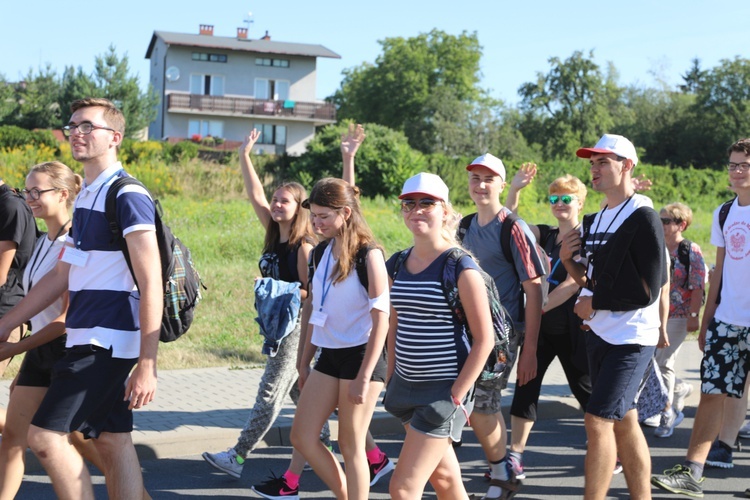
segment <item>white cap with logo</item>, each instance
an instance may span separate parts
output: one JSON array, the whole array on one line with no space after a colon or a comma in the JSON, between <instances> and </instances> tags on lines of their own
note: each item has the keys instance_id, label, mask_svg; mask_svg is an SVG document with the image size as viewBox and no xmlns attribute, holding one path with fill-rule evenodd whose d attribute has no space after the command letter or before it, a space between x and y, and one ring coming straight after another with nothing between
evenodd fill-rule
<instances>
[{"instance_id":1,"label":"white cap with logo","mask_svg":"<svg viewBox=\"0 0 750 500\"><path fill-rule=\"evenodd\" d=\"M403 186L399 199L402 199L408 196L415 195L424 195L447 202L449 201L449 189L442 179L438 175L422 172L406 180Z\"/></svg>"},{"instance_id":2,"label":"white cap with logo","mask_svg":"<svg viewBox=\"0 0 750 500\"><path fill-rule=\"evenodd\" d=\"M504 182L506 175L506 171L503 163L500 159L489 153L483 155L478 157L470 164L465 169L469 171L478 166L482 166L487 168L503 179Z\"/></svg>"},{"instance_id":3,"label":"white cap with logo","mask_svg":"<svg viewBox=\"0 0 750 500\"><path fill-rule=\"evenodd\" d=\"M619 156L632 160L634 166L638 164L638 157L634 146L631 141L621 135L609 134L604 134L593 148L581 148L577 150L576 155L581 158L589 158L594 154L606 154L613 153Z\"/></svg>"}]
</instances>

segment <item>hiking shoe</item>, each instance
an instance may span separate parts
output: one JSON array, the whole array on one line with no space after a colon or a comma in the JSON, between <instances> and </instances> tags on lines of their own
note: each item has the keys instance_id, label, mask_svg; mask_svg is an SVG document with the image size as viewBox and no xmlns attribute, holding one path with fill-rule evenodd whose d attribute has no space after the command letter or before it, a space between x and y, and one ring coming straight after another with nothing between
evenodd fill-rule
<instances>
[{"instance_id":1,"label":"hiking shoe","mask_svg":"<svg viewBox=\"0 0 750 500\"><path fill-rule=\"evenodd\" d=\"M616 459L616 463L613 470L613 475L615 475L619 474L623 472L623 466L618 456Z\"/></svg>"},{"instance_id":2,"label":"hiking shoe","mask_svg":"<svg viewBox=\"0 0 750 500\"><path fill-rule=\"evenodd\" d=\"M514 457L510 455L507 455L507 460L511 467L516 478L520 480L526 479L526 477L523 466L522 460L518 460Z\"/></svg>"},{"instance_id":3,"label":"hiking shoe","mask_svg":"<svg viewBox=\"0 0 750 500\"><path fill-rule=\"evenodd\" d=\"M704 478L697 480L694 479L689 468L679 464L671 469L665 470L662 475L654 475L651 479L651 484L657 487L670 492L680 494L701 498L703 497L702 485Z\"/></svg>"},{"instance_id":4,"label":"hiking shoe","mask_svg":"<svg viewBox=\"0 0 750 500\"><path fill-rule=\"evenodd\" d=\"M269 499L299 500L299 492L298 488L290 488L285 477L277 477L273 474L270 479L258 485L252 485L251 490L263 497Z\"/></svg>"},{"instance_id":5,"label":"hiking shoe","mask_svg":"<svg viewBox=\"0 0 750 500\"><path fill-rule=\"evenodd\" d=\"M370 486L374 486L380 479L389 473L394 470L395 466L391 460L387 457L384 453L381 461L377 463L369 464L370 476Z\"/></svg>"},{"instance_id":6,"label":"hiking shoe","mask_svg":"<svg viewBox=\"0 0 750 500\"><path fill-rule=\"evenodd\" d=\"M727 450L718 439L713 442L705 463L708 466L718 468L733 468L732 451L731 449Z\"/></svg>"},{"instance_id":7,"label":"hiking shoe","mask_svg":"<svg viewBox=\"0 0 750 500\"><path fill-rule=\"evenodd\" d=\"M747 488L744 493L744 496L750 498L750 488Z\"/></svg>"},{"instance_id":8,"label":"hiking shoe","mask_svg":"<svg viewBox=\"0 0 750 500\"><path fill-rule=\"evenodd\" d=\"M750 439L750 420L749 420L745 422L745 423L740 429L738 435L741 438L746 439Z\"/></svg>"},{"instance_id":9,"label":"hiking shoe","mask_svg":"<svg viewBox=\"0 0 750 500\"><path fill-rule=\"evenodd\" d=\"M684 414L681 412L676 412L672 409L670 409L661 413L661 421L659 426L654 431L654 435L660 438L664 438L672 436L675 427L681 423L684 418Z\"/></svg>"},{"instance_id":10,"label":"hiking shoe","mask_svg":"<svg viewBox=\"0 0 750 500\"><path fill-rule=\"evenodd\" d=\"M646 419L642 421L642 424L649 427L657 427L660 425L661 419L661 415L662 414L658 413L657 414L647 418Z\"/></svg>"},{"instance_id":11,"label":"hiking shoe","mask_svg":"<svg viewBox=\"0 0 750 500\"><path fill-rule=\"evenodd\" d=\"M241 477L243 466L245 459L238 455L234 449L235 448L230 448L226 451L220 452L213 454L205 451L202 456L208 463L218 470L239 479Z\"/></svg>"},{"instance_id":12,"label":"hiking shoe","mask_svg":"<svg viewBox=\"0 0 750 500\"><path fill-rule=\"evenodd\" d=\"M673 393L673 402L672 406L673 410L679 413L684 409L685 401L693 392L693 387L690 383L682 382L675 386Z\"/></svg>"}]
</instances>

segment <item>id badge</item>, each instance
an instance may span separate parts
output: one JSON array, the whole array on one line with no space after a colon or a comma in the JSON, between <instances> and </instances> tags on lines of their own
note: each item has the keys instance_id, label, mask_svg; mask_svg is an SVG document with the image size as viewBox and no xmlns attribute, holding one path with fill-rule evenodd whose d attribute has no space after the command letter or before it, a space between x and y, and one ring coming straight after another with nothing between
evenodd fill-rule
<instances>
[{"instance_id":1,"label":"id badge","mask_svg":"<svg viewBox=\"0 0 750 500\"><path fill-rule=\"evenodd\" d=\"M313 312L310 318L309 323L315 326L323 327L325 324L327 318L327 314L319 310Z\"/></svg>"},{"instance_id":2,"label":"id badge","mask_svg":"<svg viewBox=\"0 0 750 500\"><path fill-rule=\"evenodd\" d=\"M88 257L88 253L82 250L72 247L65 247L62 254L61 259L62 261L78 267L83 267L86 265Z\"/></svg>"}]
</instances>

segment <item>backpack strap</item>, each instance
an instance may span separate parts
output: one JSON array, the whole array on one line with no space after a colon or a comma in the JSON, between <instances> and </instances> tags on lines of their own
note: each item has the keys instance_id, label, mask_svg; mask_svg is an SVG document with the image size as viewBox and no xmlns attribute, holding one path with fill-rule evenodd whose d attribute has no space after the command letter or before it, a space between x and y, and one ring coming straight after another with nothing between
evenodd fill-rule
<instances>
[{"instance_id":1,"label":"backpack strap","mask_svg":"<svg viewBox=\"0 0 750 500\"><path fill-rule=\"evenodd\" d=\"M395 281L397 275L411 251L411 248L408 248L397 253L395 258L389 259L389 262L392 262L392 269L387 269L392 281Z\"/></svg>"},{"instance_id":2,"label":"backpack strap","mask_svg":"<svg viewBox=\"0 0 750 500\"><path fill-rule=\"evenodd\" d=\"M679 262L682 264L686 271L685 285L686 289L689 282L690 266L690 255L692 242L687 239L683 239L678 246L677 253Z\"/></svg>"},{"instance_id":3,"label":"backpack strap","mask_svg":"<svg viewBox=\"0 0 750 500\"><path fill-rule=\"evenodd\" d=\"M477 213L473 213L464 217L460 220L459 225L457 231L457 238L462 244L467 231L472 221L477 215Z\"/></svg>"},{"instance_id":4,"label":"backpack strap","mask_svg":"<svg viewBox=\"0 0 750 500\"><path fill-rule=\"evenodd\" d=\"M514 213L510 212L503 221L501 229L500 240L502 252L507 262L513 267L514 271L518 277L515 267L511 247L511 239L513 227L520 218Z\"/></svg>"},{"instance_id":5,"label":"backpack strap","mask_svg":"<svg viewBox=\"0 0 750 500\"><path fill-rule=\"evenodd\" d=\"M329 240L324 240L314 247L310 255L308 263L308 288L312 284L313 276L315 271L320 263L322 259L323 254L329 243Z\"/></svg>"},{"instance_id":6,"label":"backpack strap","mask_svg":"<svg viewBox=\"0 0 750 500\"><path fill-rule=\"evenodd\" d=\"M137 287L137 282L131 260L127 244L122 233L122 229L117 220L117 198L121 190L128 185L137 185L146 189L142 183L133 177L118 177L109 187L105 200L105 215L111 234L110 244L118 243L123 254L128 267L135 281ZM160 213L157 211L157 218Z\"/></svg>"},{"instance_id":7,"label":"backpack strap","mask_svg":"<svg viewBox=\"0 0 750 500\"><path fill-rule=\"evenodd\" d=\"M355 268L360 282L367 292L369 290L369 281L367 273L367 255L370 250L377 247L373 245L363 245L358 250L355 257ZM331 240L325 240L314 247L311 253L310 259L308 263L308 283L311 284L315 272L330 241Z\"/></svg>"},{"instance_id":8,"label":"backpack strap","mask_svg":"<svg viewBox=\"0 0 750 500\"><path fill-rule=\"evenodd\" d=\"M719 225L723 236L723 228L727 219L729 212L734 201L736 197L723 203L719 210L718 219ZM717 295L715 303L716 305L720 304L721 300L721 295L723 284L723 275L720 279Z\"/></svg>"}]
</instances>

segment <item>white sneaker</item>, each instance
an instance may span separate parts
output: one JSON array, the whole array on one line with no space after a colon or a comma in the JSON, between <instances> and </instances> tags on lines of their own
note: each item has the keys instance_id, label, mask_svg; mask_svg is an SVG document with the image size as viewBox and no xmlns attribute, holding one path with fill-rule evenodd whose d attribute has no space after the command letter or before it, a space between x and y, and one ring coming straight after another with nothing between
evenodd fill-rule
<instances>
[{"instance_id":1,"label":"white sneaker","mask_svg":"<svg viewBox=\"0 0 750 500\"><path fill-rule=\"evenodd\" d=\"M684 408L686 398L692 394L693 390L693 386L690 384L685 382L681 382L675 386L673 393L673 402L672 407L678 412L682 412Z\"/></svg>"},{"instance_id":2,"label":"white sneaker","mask_svg":"<svg viewBox=\"0 0 750 500\"><path fill-rule=\"evenodd\" d=\"M654 434L657 437L663 438L670 437L673 433L674 428L681 423L684 418L684 414L681 412L676 412L671 409L661 413L659 426L655 429Z\"/></svg>"},{"instance_id":3,"label":"white sneaker","mask_svg":"<svg viewBox=\"0 0 750 500\"><path fill-rule=\"evenodd\" d=\"M739 431L738 436L741 438L745 439L749 439L750 437L750 420L746 420L745 425L743 425Z\"/></svg>"},{"instance_id":4,"label":"white sneaker","mask_svg":"<svg viewBox=\"0 0 750 500\"><path fill-rule=\"evenodd\" d=\"M234 448L230 448L226 451L220 452L213 454L205 451L202 456L209 464L220 471L228 474L238 479L241 477L243 466L245 460L237 454Z\"/></svg>"},{"instance_id":5,"label":"white sneaker","mask_svg":"<svg viewBox=\"0 0 750 500\"><path fill-rule=\"evenodd\" d=\"M657 413L657 414L646 419L641 423L644 425L650 427L657 427L660 425L661 419L661 413Z\"/></svg>"}]
</instances>

